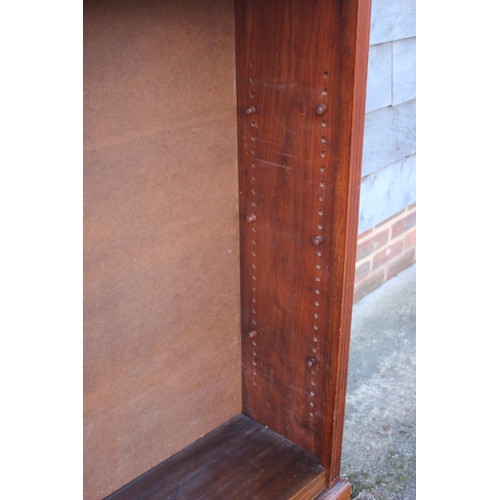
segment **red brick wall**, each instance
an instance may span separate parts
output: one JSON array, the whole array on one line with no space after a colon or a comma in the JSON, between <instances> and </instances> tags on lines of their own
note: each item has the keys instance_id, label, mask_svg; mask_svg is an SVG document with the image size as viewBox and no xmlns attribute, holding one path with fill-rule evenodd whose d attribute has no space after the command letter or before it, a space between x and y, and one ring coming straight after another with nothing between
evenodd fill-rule
<instances>
[{"instance_id":1,"label":"red brick wall","mask_svg":"<svg viewBox=\"0 0 500 500\"><path fill-rule=\"evenodd\" d=\"M397 214L362 234L358 237L354 303L369 293L410 265L416 260L416 204L412 204Z\"/></svg>"}]
</instances>

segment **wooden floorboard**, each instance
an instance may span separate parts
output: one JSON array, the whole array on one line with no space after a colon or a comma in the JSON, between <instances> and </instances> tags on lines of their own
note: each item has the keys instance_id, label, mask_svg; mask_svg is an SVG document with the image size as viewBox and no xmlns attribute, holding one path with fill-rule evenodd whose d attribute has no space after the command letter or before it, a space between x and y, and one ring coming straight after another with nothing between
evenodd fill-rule
<instances>
[{"instance_id":1,"label":"wooden floorboard","mask_svg":"<svg viewBox=\"0 0 500 500\"><path fill-rule=\"evenodd\" d=\"M325 471L319 464L319 459L315 456L244 415L240 414L106 498L109 500L216 500L220 499L243 500L312 500L325 489Z\"/></svg>"}]
</instances>

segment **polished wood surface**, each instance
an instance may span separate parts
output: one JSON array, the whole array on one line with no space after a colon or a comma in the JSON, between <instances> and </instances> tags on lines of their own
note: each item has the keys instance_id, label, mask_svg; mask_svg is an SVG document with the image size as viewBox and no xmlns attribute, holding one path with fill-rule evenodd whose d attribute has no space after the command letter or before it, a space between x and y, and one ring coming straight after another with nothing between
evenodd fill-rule
<instances>
[{"instance_id":1,"label":"polished wood surface","mask_svg":"<svg viewBox=\"0 0 500 500\"><path fill-rule=\"evenodd\" d=\"M168 499L191 500L312 500L324 489L325 479L325 472L319 465L319 460L311 454L244 415L240 414L175 455L120 490L109 496L106 500L164 500Z\"/></svg>"},{"instance_id":2,"label":"polished wood surface","mask_svg":"<svg viewBox=\"0 0 500 500\"><path fill-rule=\"evenodd\" d=\"M344 480L339 480L332 488L322 493L316 500L350 500L351 492L351 487L350 483Z\"/></svg>"},{"instance_id":3,"label":"polished wood surface","mask_svg":"<svg viewBox=\"0 0 500 500\"><path fill-rule=\"evenodd\" d=\"M84 359L84 484L86 500L99 500L241 412L241 373L236 113L234 35L234 8L232 0L205 1L197 0L89 0L84 2Z\"/></svg>"},{"instance_id":4,"label":"polished wood surface","mask_svg":"<svg viewBox=\"0 0 500 500\"><path fill-rule=\"evenodd\" d=\"M338 479L344 411L356 244L370 10L369 1L329 0L241 0L236 3L236 32L240 208L243 391L243 412L320 457L328 472L330 486ZM252 105L256 112L246 113Z\"/></svg>"},{"instance_id":5,"label":"polished wood surface","mask_svg":"<svg viewBox=\"0 0 500 500\"><path fill-rule=\"evenodd\" d=\"M330 112L336 101L332 83L336 78L336 53L330 49L337 39L336 12L338 2L298 0L245 0L236 2L238 126L239 155L243 372L243 412L319 456L322 448L322 428L326 378L330 367L328 311L333 239L335 222L332 217L334 174L334 138L339 130ZM244 111L251 105L256 106L257 113L249 115ZM247 224L246 217L255 213L255 221ZM317 113L318 105L330 109ZM256 329L255 338L246 334Z\"/></svg>"},{"instance_id":6,"label":"polished wood surface","mask_svg":"<svg viewBox=\"0 0 500 500\"><path fill-rule=\"evenodd\" d=\"M329 284L330 291L329 312L329 337L327 348L331 355L331 362L325 388L323 432L322 436L323 444L320 463L327 469L329 488L340 480L340 470L349 356L349 348L353 301L362 156L365 110L371 4L371 0L339 0L337 24L339 32L338 42L333 49L338 54L335 72L338 76L334 81L334 92L337 104L331 109L331 115L337 129L332 146L334 150L332 166L335 180L332 192L334 203L331 215L335 225L334 236L330 243L331 251L332 278Z\"/></svg>"}]
</instances>

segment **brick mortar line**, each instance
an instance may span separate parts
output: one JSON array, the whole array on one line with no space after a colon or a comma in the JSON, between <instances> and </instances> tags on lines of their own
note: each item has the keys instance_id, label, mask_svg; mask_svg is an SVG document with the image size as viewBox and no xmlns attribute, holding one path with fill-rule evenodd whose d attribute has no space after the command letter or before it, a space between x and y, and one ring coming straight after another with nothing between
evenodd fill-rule
<instances>
[{"instance_id":1,"label":"brick mortar line","mask_svg":"<svg viewBox=\"0 0 500 500\"><path fill-rule=\"evenodd\" d=\"M356 268L364 264L366 261L371 261L373 265L373 257L381 251L402 240L416 228L416 226L414 226L409 229L393 239L389 239L387 244L378 248L373 252L364 257L356 262ZM406 249L395 255L399 255L413 247ZM413 246L416 247L416 245Z\"/></svg>"},{"instance_id":2,"label":"brick mortar line","mask_svg":"<svg viewBox=\"0 0 500 500\"><path fill-rule=\"evenodd\" d=\"M399 221L412 214L416 212L416 207L410 208L406 206L406 209L400 213L398 217L394 218L390 218L388 219L375 229L375 225L372 229L372 231L361 239L358 240L358 245L365 242L370 239L384 231L384 230L389 229L392 236L392 226Z\"/></svg>"},{"instance_id":3,"label":"brick mortar line","mask_svg":"<svg viewBox=\"0 0 500 500\"><path fill-rule=\"evenodd\" d=\"M400 252L396 254L383 264L374 270L371 265L369 274L366 277L354 284L356 288L379 272L383 271L384 278L384 282L387 281L387 272L388 268L391 264L395 262L396 258L404 255L409 252L414 248L416 252L416 245Z\"/></svg>"}]
</instances>

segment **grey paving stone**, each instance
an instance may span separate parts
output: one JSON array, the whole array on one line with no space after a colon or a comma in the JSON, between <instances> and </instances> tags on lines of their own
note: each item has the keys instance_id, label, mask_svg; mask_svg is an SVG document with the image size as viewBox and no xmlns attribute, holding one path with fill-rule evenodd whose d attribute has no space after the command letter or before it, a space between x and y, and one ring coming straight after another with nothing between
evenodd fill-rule
<instances>
[{"instance_id":1,"label":"grey paving stone","mask_svg":"<svg viewBox=\"0 0 500 500\"><path fill-rule=\"evenodd\" d=\"M353 487L353 498L360 500L414 500L416 496L416 284L416 264L414 264L354 305L352 327L349 372L341 474L350 481Z\"/></svg>"}]
</instances>

